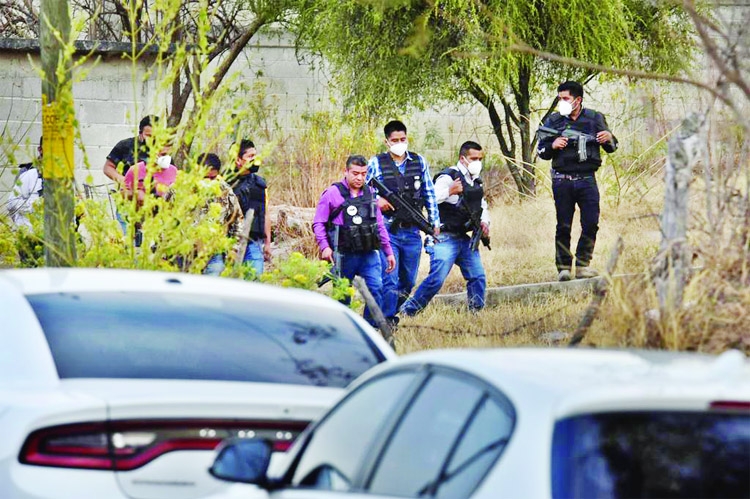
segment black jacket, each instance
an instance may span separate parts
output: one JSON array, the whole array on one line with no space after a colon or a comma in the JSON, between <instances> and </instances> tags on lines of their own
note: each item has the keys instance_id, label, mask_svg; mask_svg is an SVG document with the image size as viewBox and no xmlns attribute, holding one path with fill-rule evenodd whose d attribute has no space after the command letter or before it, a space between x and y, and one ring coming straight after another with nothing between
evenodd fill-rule
<instances>
[{"instance_id":1,"label":"black jacket","mask_svg":"<svg viewBox=\"0 0 750 499\"><path fill-rule=\"evenodd\" d=\"M267 184L263 178L254 173L245 175L241 175L233 182L232 188L239 201L243 214L247 213L248 209L254 209L254 216L250 231L250 240L257 240L265 238L265 224L266 194Z\"/></svg>"}]
</instances>

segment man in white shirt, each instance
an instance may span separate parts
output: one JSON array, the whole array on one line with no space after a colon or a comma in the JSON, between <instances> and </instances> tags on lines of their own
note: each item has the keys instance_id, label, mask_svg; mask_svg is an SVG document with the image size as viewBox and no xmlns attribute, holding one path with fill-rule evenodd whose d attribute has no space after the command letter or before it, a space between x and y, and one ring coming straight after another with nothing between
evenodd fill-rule
<instances>
[{"instance_id":1,"label":"man in white shirt","mask_svg":"<svg viewBox=\"0 0 750 499\"><path fill-rule=\"evenodd\" d=\"M28 218L28 214L32 212L34 203L41 197L43 180L38 168L33 164L20 165L24 170L19 176L7 204L9 215L14 224L18 227L24 226L31 229L31 224ZM38 148L39 159L37 164L41 163L42 155L42 140L40 137L40 144Z\"/></svg>"},{"instance_id":2,"label":"man in white shirt","mask_svg":"<svg viewBox=\"0 0 750 499\"><path fill-rule=\"evenodd\" d=\"M479 143L468 141L460 147L458 164L445 169L435 177L435 193L441 221L440 235L435 238L435 245L427 245L427 252L430 256L430 271L413 296L408 299L400 309L401 314L412 316L420 312L439 291L454 264L458 265L467 283L468 306L470 310L477 311L483 308L485 303L486 279L478 248L472 248L469 232L473 230L471 219L479 219L482 236L488 239L490 222L488 206L485 199L480 175L484 153Z\"/></svg>"}]
</instances>

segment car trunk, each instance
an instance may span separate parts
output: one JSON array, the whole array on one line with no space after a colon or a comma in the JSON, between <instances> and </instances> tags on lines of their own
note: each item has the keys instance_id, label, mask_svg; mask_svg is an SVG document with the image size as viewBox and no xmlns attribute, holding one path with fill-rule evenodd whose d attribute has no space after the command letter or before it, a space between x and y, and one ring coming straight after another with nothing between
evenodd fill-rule
<instances>
[{"instance_id":1,"label":"car trunk","mask_svg":"<svg viewBox=\"0 0 750 499\"><path fill-rule=\"evenodd\" d=\"M61 381L67 391L91 395L106 401L108 409L107 431L118 482L123 492L134 499L151 499L173 497L188 499L206 496L224 488L227 484L211 477L207 471L214 458L214 449L223 438L264 438L272 441L276 450L283 453L308 423L322 414L342 393L342 389L281 384L192 380L65 379Z\"/></svg>"}]
</instances>

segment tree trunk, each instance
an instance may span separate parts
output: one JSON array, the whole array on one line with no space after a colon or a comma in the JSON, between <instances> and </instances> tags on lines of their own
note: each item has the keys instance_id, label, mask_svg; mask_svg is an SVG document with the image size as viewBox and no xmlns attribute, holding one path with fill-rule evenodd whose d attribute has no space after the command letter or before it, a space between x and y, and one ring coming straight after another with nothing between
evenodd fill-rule
<instances>
[{"instance_id":1,"label":"tree trunk","mask_svg":"<svg viewBox=\"0 0 750 499\"><path fill-rule=\"evenodd\" d=\"M532 147L532 133L530 123L531 116L530 101L531 70L529 65L522 61L519 70L519 80L515 95L519 118L517 125L519 129L521 144L521 172L524 189L526 190L521 193L533 196L535 195L535 171L533 162Z\"/></svg>"},{"instance_id":2,"label":"tree trunk","mask_svg":"<svg viewBox=\"0 0 750 499\"><path fill-rule=\"evenodd\" d=\"M487 110L489 118L493 128L493 132L497 139L502 153L505 158L506 165L516 184L518 190L522 196L528 194L528 188L525 184L522 171L518 167L515 160L516 150L516 145L512 130L512 112L506 102L502 100L505 112L505 122L501 117L493 100L480 88L476 84L469 83L469 91L480 104ZM506 140L504 127L508 129L508 139Z\"/></svg>"},{"instance_id":3,"label":"tree trunk","mask_svg":"<svg viewBox=\"0 0 750 499\"><path fill-rule=\"evenodd\" d=\"M669 313L679 308L682 302L684 287L688 279L692 253L689 249L686 238L688 219L688 192L692 167L700 153L701 145L699 133L705 120L704 116L696 113L685 118L676 134L668 142L668 157L665 172L665 181L666 187L664 209L661 220L662 240L660 252L655 259L653 277L663 318L668 317Z\"/></svg>"},{"instance_id":4,"label":"tree trunk","mask_svg":"<svg viewBox=\"0 0 750 499\"><path fill-rule=\"evenodd\" d=\"M229 45L227 54L209 80L207 86L203 88L200 97L201 101L205 102L213 96L232 65L242 52L246 46L260 28L270 21L264 17L260 15L248 26L246 30ZM179 115L176 114L176 110L170 113L169 122L176 125L181 121L188 98L190 94L193 90L188 81L183 90L183 104L179 111ZM181 161L189 154L194 138L194 136L186 137L175 156L175 161ZM199 105L194 105L190 113L189 120L194 122L203 108ZM198 76L200 68L195 67L194 70Z\"/></svg>"},{"instance_id":5,"label":"tree trunk","mask_svg":"<svg viewBox=\"0 0 750 499\"><path fill-rule=\"evenodd\" d=\"M70 21L67 2L60 0L42 0L40 18L40 42L42 67L44 72L42 87L43 165L44 230L45 260L47 266L56 267L74 266L76 259L74 215L74 168L73 145L74 134L73 125L74 112L70 66L69 61L61 61L64 51L61 43L68 40L70 29ZM57 68L61 63L66 65L62 80L58 80Z\"/></svg>"}]
</instances>

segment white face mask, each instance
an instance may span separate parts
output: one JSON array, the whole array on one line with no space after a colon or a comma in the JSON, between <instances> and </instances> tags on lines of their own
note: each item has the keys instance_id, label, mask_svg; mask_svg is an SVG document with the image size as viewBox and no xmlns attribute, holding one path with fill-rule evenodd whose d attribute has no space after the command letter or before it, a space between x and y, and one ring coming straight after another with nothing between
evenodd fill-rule
<instances>
[{"instance_id":1,"label":"white face mask","mask_svg":"<svg viewBox=\"0 0 750 499\"><path fill-rule=\"evenodd\" d=\"M561 100L558 105L558 109L560 114L567 117L568 116L572 113L573 109L573 105L569 102L564 100Z\"/></svg>"},{"instance_id":2,"label":"white face mask","mask_svg":"<svg viewBox=\"0 0 750 499\"><path fill-rule=\"evenodd\" d=\"M399 157L404 155L406 152L408 148L408 142L399 142L391 145L389 151L390 149L390 152Z\"/></svg>"},{"instance_id":3,"label":"white face mask","mask_svg":"<svg viewBox=\"0 0 750 499\"><path fill-rule=\"evenodd\" d=\"M169 155L165 155L157 158L156 163L156 164L160 169L164 169L168 168L171 164L171 156Z\"/></svg>"},{"instance_id":4,"label":"white face mask","mask_svg":"<svg viewBox=\"0 0 750 499\"><path fill-rule=\"evenodd\" d=\"M483 162L481 160L473 161L467 165L467 169L469 172L473 177L477 177L480 173L482 169L482 163Z\"/></svg>"}]
</instances>

